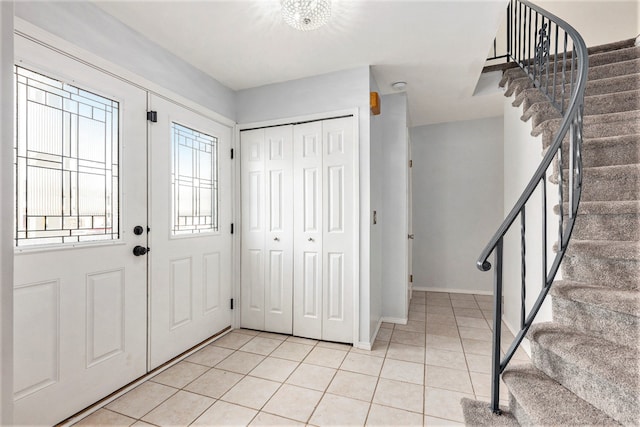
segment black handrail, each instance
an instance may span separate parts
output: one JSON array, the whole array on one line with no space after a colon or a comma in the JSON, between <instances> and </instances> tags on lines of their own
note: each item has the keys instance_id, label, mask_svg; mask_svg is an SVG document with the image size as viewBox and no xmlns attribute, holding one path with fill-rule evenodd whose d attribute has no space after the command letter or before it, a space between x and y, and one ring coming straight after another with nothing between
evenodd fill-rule
<instances>
[{"instance_id":1,"label":"black handrail","mask_svg":"<svg viewBox=\"0 0 640 427\"><path fill-rule=\"evenodd\" d=\"M551 103L563 115L560 127L542 161L514 206L478 258L477 267L482 271L488 271L492 267L488 259L493 252L495 257L491 410L500 414L499 403L500 376L524 338L548 293L567 249L575 221L582 190L582 141L584 98L588 69L588 54L586 45L578 32L563 20L526 0L510 0L507 13L507 54L531 79L534 86L544 93ZM502 310L502 294L503 238L520 215L521 221L521 328L501 361L500 354ZM543 279L542 288L531 310L525 317L526 295L526 249L525 207L539 186L542 190L542 261ZM557 253L549 270L547 267L547 214L546 195L548 170L556 161L559 207ZM563 154L562 149L564 138L569 137L569 180L568 184L569 200L569 217L565 223L563 208L564 198ZM565 109L565 99L569 100Z\"/></svg>"}]
</instances>

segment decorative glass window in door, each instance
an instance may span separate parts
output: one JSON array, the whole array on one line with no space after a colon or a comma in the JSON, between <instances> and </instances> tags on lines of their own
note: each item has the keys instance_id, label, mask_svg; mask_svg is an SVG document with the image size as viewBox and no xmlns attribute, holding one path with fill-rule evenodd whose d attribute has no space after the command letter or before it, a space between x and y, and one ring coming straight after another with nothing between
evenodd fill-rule
<instances>
[{"instance_id":1,"label":"decorative glass window in door","mask_svg":"<svg viewBox=\"0 0 640 427\"><path fill-rule=\"evenodd\" d=\"M15 67L16 96L15 181L16 216L15 221L15 246L76 243L92 241L115 240L119 238L119 173L118 169L119 151L119 103L83 89L20 67Z\"/></svg>"},{"instance_id":2,"label":"decorative glass window in door","mask_svg":"<svg viewBox=\"0 0 640 427\"><path fill-rule=\"evenodd\" d=\"M176 123L171 123L172 139L172 230L172 235L187 235L218 231L217 204L217 138Z\"/></svg>"}]
</instances>

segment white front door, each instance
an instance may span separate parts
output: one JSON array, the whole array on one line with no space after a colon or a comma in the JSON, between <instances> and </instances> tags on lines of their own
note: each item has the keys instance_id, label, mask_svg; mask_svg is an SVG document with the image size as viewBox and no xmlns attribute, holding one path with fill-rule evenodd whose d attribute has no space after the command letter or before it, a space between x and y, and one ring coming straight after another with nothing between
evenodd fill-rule
<instances>
[{"instance_id":1,"label":"white front door","mask_svg":"<svg viewBox=\"0 0 640 427\"><path fill-rule=\"evenodd\" d=\"M157 112L157 123L149 123L150 140L149 167L150 184L149 231L150 311L149 361L151 370L231 325L231 258L232 186L230 160L231 128L214 121L152 94L149 100L150 109Z\"/></svg>"},{"instance_id":2,"label":"white front door","mask_svg":"<svg viewBox=\"0 0 640 427\"><path fill-rule=\"evenodd\" d=\"M16 189L14 315L14 374L15 424L53 425L146 373L147 300L146 257L133 255L133 248L138 245L146 247L146 236L133 234L134 226L146 226L146 124L143 118L146 107L146 92L24 38L16 36Z\"/></svg>"}]
</instances>

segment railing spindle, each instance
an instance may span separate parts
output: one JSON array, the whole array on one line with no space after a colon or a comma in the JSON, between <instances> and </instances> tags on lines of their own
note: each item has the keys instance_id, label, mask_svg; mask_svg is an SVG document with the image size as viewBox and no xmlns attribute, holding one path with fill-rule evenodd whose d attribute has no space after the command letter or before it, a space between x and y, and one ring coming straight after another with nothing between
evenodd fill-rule
<instances>
[{"instance_id":1,"label":"railing spindle","mask_svg":"<svg viewBox=\"0 0 640 427\"><path fill-rule=\"evenodd\" d=\"M555 24L555 42L554 65L554 70L552 94L552 102L555 104L557 109L556 90L556 78L557 74L558 52L558 26L559 25Z\"/></svg>"},{"instance_id":2,"label":"railing spindle","mask_svg":"<svg viewBox=\"0 0 640 427\"><path fill-rule=\"evenodd\" d=\"M564 249L562 235L563 235L564 215L563 184L564 186L563 175L563 164L562 143L558 150L558 185L559 207L559 216L558 239L558 244L560 253Z\"/></svg>"},{"instance_id":3,"label":"railing spindle","mask_svg":"<svg viewBox=\"0 0 640 427\"><path fill-rule=\"evenodd\" d=\"M525 207L523 206L520 212L521 226L521 268L521 294L520 327L523 328L524 326L526 311L526 236L526 228Z\"/></svg>"},{"instance_id":4,"label":"railing spindle","mask_svg":"<svg viewBox=\"0 0 640 427\"><path fill-rule=\"evenodd\" d=\"M546 176L543 176L541 181L542 183L542 244L542 271L543 287L547 287L547 199Z\"/></svg>"},{"instance_id":5,"label":"railing spindle","mask_svg":"<svg viewBox=\"0 0 640 427\"><path fill-rule=\"evenodd\" d=\"M494 414L500 414L499 403L500 376L501 370L500 362L501 354L501 334L502 290L503 237L498 240L495 250L494 292L493 336L492 353L492 374L491 397L491 409Z\"/></svg>"}]
</instances>

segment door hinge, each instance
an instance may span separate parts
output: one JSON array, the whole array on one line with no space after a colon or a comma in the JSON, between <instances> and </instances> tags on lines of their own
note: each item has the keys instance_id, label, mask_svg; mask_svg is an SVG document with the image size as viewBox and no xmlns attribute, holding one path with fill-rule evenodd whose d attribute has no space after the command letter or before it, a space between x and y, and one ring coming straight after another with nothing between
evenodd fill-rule
<instances>
[{"instance_id":1,"label":"door hinge","mask_svg":"<svg viewBox=\"0 0 640 427\"><path fill-rule=\"evenodd\" d=\"M411 169L413 165L413 161L411 160L409 160L409 166Z\"/></svg>"},{"instance_id":2,"label":"door hinge","mask_svg":"<svg viewBox=\"0 0 640 427\"><path fill-rule=\"evenodd\" d=\"M234 149L231 149L230 151L230 155L231 159L234 159Z\"/></svg>"},{"instance_id":3,"label":"door hinge","mask_svg":"<svg viewBox=\"0 0 640 427\"><path fill-rule=\"evenodd\" d=\"M157 121L157 111L147 111L147 120L151 122L156 123Z\"/></svg>"},{"instance_id":4,"label":"door hinge","mask_svg":"<svg viewBox=\"0 0 640 427\"><path fill-rule=\"evenodd\" d=\"M230 309L233 310L234 308L234 300L232 297L230 300Z\"/></svg>"},{"instance_id":5,"label":"door hinge","mask_svg":"<svg viewBox=\"0 0 640 427\"><path fill-rule=\"evenodd\" d=\"M231 230L231 234L234 234L234 223L231 223L231 228L230 226Z\"/></svg>"},{"instance_id":6,"label":"door hinge","mask_svg":"<svg viewBox=\"0 0 640 427\"><path fill-rule=\"evenodd\" d=\"M413 276L412 273L409 277L409 282L413 283Z\"/></svg>"}]
</instances>

